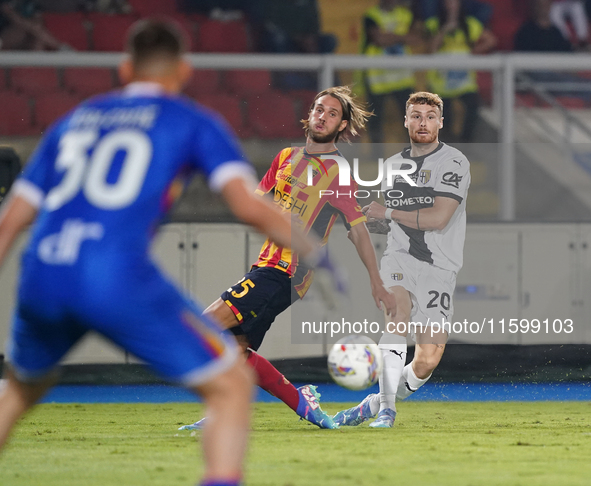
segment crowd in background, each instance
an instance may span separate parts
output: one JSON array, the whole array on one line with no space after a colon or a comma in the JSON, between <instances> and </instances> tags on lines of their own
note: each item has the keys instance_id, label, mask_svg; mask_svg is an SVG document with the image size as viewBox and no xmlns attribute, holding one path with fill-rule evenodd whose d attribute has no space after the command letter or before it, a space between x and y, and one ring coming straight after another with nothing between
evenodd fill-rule
<instances>
[{"instance_id":1,"label":"crowd in background","mask_svg":"<svg viewBox=\"0 0 591 486\"><path fill-rule=\"evenodd\" d=\"M237 15L242 16L248 21L254 40L254 50L261 52L292 53L334 53L339 41L332 33L322 32L318 0L176 0L176 5L179 12L203 14L222 19L230 19ZM591 0L522 0L528 3L531 11L530 19L525 22L515 43L515 50L571 50L586 49L588 45L588 17L591 10ZM125 0L0 0L0 38L8 28L25 30L42 42L24 43L14 49L56 49L64 47L49 39L49 35L42 34L42 12L103 12L113 14L134 14L133 2ZM415 29L418 23L433 35L433 18L441 19L447 4L446 0L395 0L378 3L377 8L390 16L395 9L406 9L404 23L410 18ZM483 0L459 0L461 14L472 23L476 20L484 29L488 27L495 8L494 3ZM37 34L32 34L31 24L37 24ZM542 39L536 43L531 39Z\"/></svg>"},{"instance_id":2,"label":"crowd in background","mask_svg":"<svg viewBox=\"0 0 591 486\"><path fill-rule=\"evenodd\" d=\"M498 4L483 0L376 0L376 4L365 12L360 22L359 52L369 56L394 56L431 53L454 55L483 54L495 51L499 40L490 25ZM273 53L331 53L336 51L339 41L336 35L323 31L318 0L178 0L175 4L179 12L222 21L241 19L248 24L253 52ZM412 91L423 87L440 94L446 106L446 123L441 135L446 141L472 142L478 117L479 93L476 72L468 70L432 70L428 72L422 86L418 86L413 72L401 69L395 70L371 69L356 74L356 89L366 97L377 115L368 134L372 142L384 142L384 123L390 98L402 113L406 99ZM68 43L58 41L43 25L43 13L84 11L127 15L136 13L133 0L0 0L0 50L64 50L72 48ZM587 51L589 47L588 15L591 10L591 0L520 0L517 4L523 8L525 3L529 15L509 42L515 52L550 51L560 52ZM315 89L317 84L316 73L276 72L275 85L282 89ZM458 110L464 115L455 117Z\"/></svg>"}]
</instances>

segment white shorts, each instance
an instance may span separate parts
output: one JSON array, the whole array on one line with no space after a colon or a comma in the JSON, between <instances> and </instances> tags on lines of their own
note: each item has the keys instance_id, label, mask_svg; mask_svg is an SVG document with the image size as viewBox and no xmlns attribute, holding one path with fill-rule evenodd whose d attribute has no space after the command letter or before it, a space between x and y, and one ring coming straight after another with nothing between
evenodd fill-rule
<instances>
[{"instance_id":1,"label":"white shorts","mask_svg":"<svg viewBox=\"0 0 591 486\"><path fill-rule=\"evenodd\" d=\"M386 250L381 260L380 275L386 287L402 286L410 293L412 304L410 321L428 327L434 323L452 322L453 312L453 295L456 283L456 271L446 270L415 258L406 252Z\"/></svg>"}]
</instances>

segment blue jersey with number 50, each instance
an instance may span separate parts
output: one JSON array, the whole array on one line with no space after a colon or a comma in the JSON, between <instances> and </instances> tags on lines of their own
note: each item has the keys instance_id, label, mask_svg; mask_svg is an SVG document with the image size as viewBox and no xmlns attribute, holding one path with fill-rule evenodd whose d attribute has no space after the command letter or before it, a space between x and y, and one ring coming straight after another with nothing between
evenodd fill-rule
<instances>
[{"instance_id":1,"label":"blue jersey with number 50","mask_svg":"<svg viewBox=\"0 0 591 486\"><path fill-rule=\"evenodd\" d=\"M196 171L204 172L213 190L220 190L230 178L252 173L252 168L245 161L233 137L216 117L180 96L167 95L152 83L133 83L123 90L94 98L82 104L56 123L43 139L15 187L17 193L39 208L39 215L24 260L24 264L60 267L82 267L99 271L123 264L123 260L145 259L150 239L157 224L170 205L171 188Z\"/></svg>"}]
</instances>

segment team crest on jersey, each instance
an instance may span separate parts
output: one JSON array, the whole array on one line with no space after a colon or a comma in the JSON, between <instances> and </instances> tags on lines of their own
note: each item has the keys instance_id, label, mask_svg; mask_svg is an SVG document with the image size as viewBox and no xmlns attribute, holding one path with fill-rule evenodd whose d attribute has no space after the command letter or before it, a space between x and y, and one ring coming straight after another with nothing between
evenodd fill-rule
<instances>
[{"instance_id":1,"label":"team crest on jersey","mask_svg":"<svg viewBox=\"0 0 591 486\"><path fill-rule=\"evenodd\" d=\"M394 281L399 281L403 279L403 274L401 273L393 273L392 272L391 277Z\"/></svg>"},{"instance_id":2,"label":"team crest on jersey","mask_svg":"<svg viewBox=\"0 0 591 486\"><path fill-rule=\"evenodd\" d=\"M431 170L421 170L419 174L419 179L422 184L426 184L430 181L431 175Z\"/></svg>"}]
</instances>

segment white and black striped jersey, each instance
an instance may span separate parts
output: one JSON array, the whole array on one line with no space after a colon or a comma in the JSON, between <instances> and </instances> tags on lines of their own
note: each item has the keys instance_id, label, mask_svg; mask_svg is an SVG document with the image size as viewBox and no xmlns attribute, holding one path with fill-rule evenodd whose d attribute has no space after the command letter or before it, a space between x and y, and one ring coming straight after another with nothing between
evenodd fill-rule
<instances>
[{"instance_id":1,"label":"white and black striped jersey","mask_svg":"<svg viewBox=\"0 0 591 486\"><path fill-rule=\"evenodd\" d=\"M416 157L410 157L410 146L389 160L395 160L395 168L399 164L397 159L400 159L401 169L408 169L410 165L404 164L404 160L413 160L417 165L417 169L410 177L418 186L412 186L399 175L394 178L392 186L388 186L387 178L381 183L386 207L404 211L410 211L432 207L436 197L451 197L460 203L444 230L424 231L411 228L394 222L389 223L391 230L388 235L388 251L405 251L416 258L441 268L457 272L462 267L466 224L466 198L470 181L469 162L462 152L450 146L440 142L436 149L427 155Z\"/></svg>"}]
</instances>

